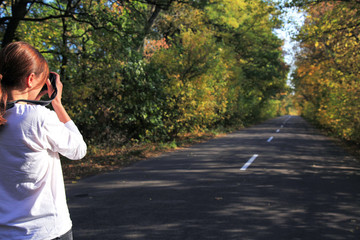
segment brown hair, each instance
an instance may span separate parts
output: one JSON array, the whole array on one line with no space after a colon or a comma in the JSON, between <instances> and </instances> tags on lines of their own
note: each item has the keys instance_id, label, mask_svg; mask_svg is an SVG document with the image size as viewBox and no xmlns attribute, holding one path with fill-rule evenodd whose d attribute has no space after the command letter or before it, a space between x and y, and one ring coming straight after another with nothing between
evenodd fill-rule
<instances>
[{"instance_id":1,"label":"brown hair","mask_svg":"<svg viewBox=\"0 0 360 240\"><path fill-rule=\"evenodd\" d=\"M6 109L6 104L8 96L8 91L14 89L22 89L25 85L25 80L31 73L35 73L35 75L39 75L44 73L44 84L46 80L49 73L48 65L45 59L38 50L33 47L29 44L24 42L14 42L9 44L1 50L0 55L0 125L2 125L7 121L2 117L5 113Z\"/></svg>"}]
</instances>

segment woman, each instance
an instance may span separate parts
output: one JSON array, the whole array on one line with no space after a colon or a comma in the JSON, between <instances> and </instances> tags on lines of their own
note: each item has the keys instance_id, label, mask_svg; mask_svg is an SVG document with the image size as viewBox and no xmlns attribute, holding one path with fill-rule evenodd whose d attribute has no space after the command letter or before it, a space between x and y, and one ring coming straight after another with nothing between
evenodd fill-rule
<instances>
[{"instance_id":1,"label":"woman","mask_svg":"<svg viewBox=\"0 0 360 240\"><path fill-rule=\"evenodd\" d=\"M6 46L0 53L0 239L34 239L38 240L53 239L72 239L71 230L72 226L66 201L64 184L59 154L73 160L82 159L86 153L86 145L80 133L61 103L62 87L59 77L56 73L57 96L51 102L54 112L41 105L20 101L16 103L10 108L6 110L6 104L20 99L25 100L39 100L46 92L40 90L46 84L49 97L54 90L48 78L49 74L48 64L42 55L29 44L22 42L15 42Z\"/></svg>"}]
</instances>

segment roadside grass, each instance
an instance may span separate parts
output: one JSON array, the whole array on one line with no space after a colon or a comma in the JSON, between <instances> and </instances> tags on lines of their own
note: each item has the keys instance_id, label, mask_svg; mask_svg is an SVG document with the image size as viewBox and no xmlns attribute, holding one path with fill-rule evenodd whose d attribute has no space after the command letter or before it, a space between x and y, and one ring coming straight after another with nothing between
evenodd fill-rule
<instances>
[{"instance_id":1,"label":"roadside grass","mask_svg":"<svg viewBox=\"0 0 360 240\"><path fill-rule=\"evenodd\" d=\"M344 149L350 154L357 159L360 164L360 144L359 142L349 141L341 137L330 129L324 127L317 122L303 116L301 116L305 119L316 128L324 135L329 137L339 146Z\"/></svg>"},{"instance_id":2,"label":"roadside grass","mask_svg":"<svg viewBox=\"0 0 360 240\"><path fill-rule=\"evenodd\" d=\"M350 154L357 159L357 160L360 164L360 144L358 143L348 141L336 138L331 134L328 134L328 136L330 136L334 138L337 144L341 146L343 148Z\"/></svg>"},{"instance_id":3,"label":"roadside grass","mask_svg":"<svg viewBox=\"0 0 360 240\"><path fill-rule=\"evenodd\" d=\"M74 183L83 178L96 175L105 172L118 170L131 165L139 161L149 158L158 156L162 153L171 151L190 146L194 144L206 141L213 138L222 136L227 133L236 130L236 128L229 129L223 129L215 131L182 134L175 140L170 142L150 143L138 143L134 142L123 146L114 147L92 146L89 147L87 156L83 159L78 161L72 161L65 158L62 159L62 165L65 183Z\"/></svg>"}]
</instances>

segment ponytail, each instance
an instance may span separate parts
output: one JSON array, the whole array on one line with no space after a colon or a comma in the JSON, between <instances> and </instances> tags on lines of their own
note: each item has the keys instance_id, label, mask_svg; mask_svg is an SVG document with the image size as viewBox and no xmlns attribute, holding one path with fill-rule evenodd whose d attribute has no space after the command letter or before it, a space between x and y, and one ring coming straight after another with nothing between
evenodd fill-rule
<instances>
[{"instance_id":1,"label":"ponytail","mask_svg":"<svg viewBox=\"0 0 360 240\"><path fill-rule=\"evenodd\" d=\"M8 94L9 90L16 89L20 89L24 87L25 83L24 79L32 73L44 75L44 84L49 73L48 65L45 59L38 50L29 44L25 42L13 42L4 47L0 52L0 126L6 123L4 116L6 109L6 105L8 98Z\"/></svg>"},{"instance_id":2,"label":"ponytail","mask_svg":"<svg viewBox=\"0 0 360 240\"><path fill-rule=\"evenodd\" d=\"M1 73L0 76L0 126L5 124L6 123L6 119L3 117L5 113L6 109L7 96L7 92L4 88L2 83L2 79L3 77Z\"/></svg>"}]
</instances>

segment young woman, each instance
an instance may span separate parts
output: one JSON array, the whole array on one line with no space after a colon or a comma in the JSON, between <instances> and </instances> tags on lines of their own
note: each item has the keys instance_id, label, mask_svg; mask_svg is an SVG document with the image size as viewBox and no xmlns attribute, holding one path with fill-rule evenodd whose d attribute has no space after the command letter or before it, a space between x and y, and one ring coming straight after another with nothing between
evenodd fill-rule
<instances>
[{"instance_id":1,"label":"young woman","mask_svg":"<svg viewBox=\"0 0 360 240\"><path fill-rule=\"evenodd\" d=\"M29 44L22 42L13 42L0 51L0 239L34 239L38 240L53 239L72 239L71 229L72 225L66 201L64 184L59 154L73 160L82 159L86 153L86 145L81 134L65 110L61 102L62 86L59 77L56 73L56 80L57 94L51 103L54 111L35 103L47 92L41 91L42 87L46 84L49 97L54 90L49 79L49 71L47 62L41 54ZM19 101L6 110L6 105L17 100L36 100L32 103Z\"/></svg>"}]
</instances>

